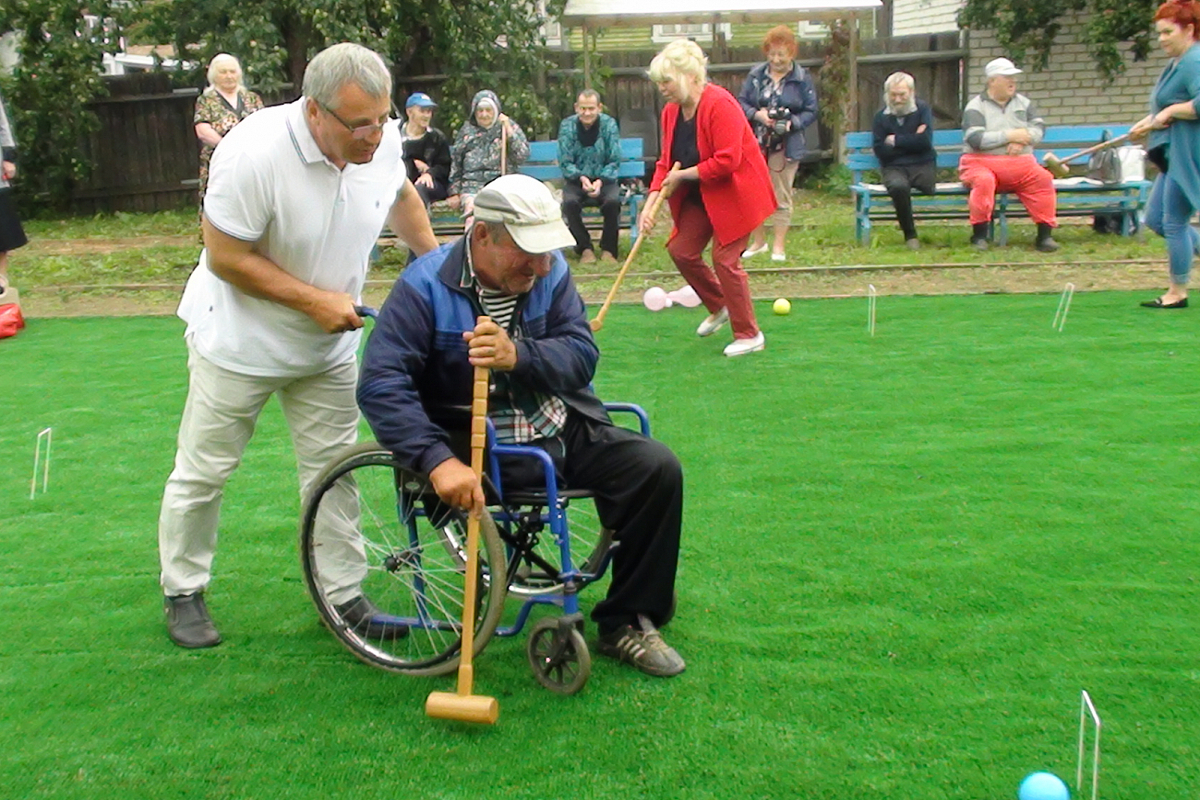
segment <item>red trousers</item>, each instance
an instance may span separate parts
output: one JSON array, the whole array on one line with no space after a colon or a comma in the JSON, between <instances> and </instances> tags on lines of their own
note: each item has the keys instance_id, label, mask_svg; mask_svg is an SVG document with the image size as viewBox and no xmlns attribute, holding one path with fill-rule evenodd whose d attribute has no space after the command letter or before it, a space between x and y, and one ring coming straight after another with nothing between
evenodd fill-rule
<instances>
[{"instance_id":1,"label":"red trousers","mask_svg":"<svg viewBox=\"0 0 1200 800\"><path fill-rule=\"evenodd\" d=\"M749 241L750 233L723 245L713 238L713 227L696 187L687 187L688 194L680 205L675 221L675 232L667 244L668 252L681 274L697 294L710 313L716 313L722 308L728 308L730 323L735 339L754 338L759 332L752 305L747 275L741 265L740 256ZM702 252L712 239L712 269L703 261Z\"/></svg>"},{"instance_id":2,"label":"red trousers","mask_svg":"<svg viewBox=\"0 0 1200 800\"><path fill-rule=\"evenodd\" d=\"M1056 194L1051 174L1030 154L1016 156L1002 155L962 154L959 163L959 176L962 183L971 189L969 197L969 217L971 225L991 221L997 192L1010 192L1016 194L1034 222L1056 226Z\"/></svg>"}]
</instances>

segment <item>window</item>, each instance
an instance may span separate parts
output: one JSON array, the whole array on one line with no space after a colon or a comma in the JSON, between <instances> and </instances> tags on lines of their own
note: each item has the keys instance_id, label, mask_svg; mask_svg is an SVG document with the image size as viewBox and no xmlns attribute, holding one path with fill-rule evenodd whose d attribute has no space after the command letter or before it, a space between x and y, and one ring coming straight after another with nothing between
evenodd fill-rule
<instances>
[{"instance_id":1,"label":"window","mask_svg":"<svg viewBox=\"0 0 1200 800\"><path fill-rule=\"evenodd\" d=\"M678 38L692 38L700 41L705 40L711 41L713 34L712 23L683 23L677 24L653 25L652 40L657 43L666 43ZM727 23L719 23L718 32L723 34L727 41L731 39L731 25Z\"/></svg>"}]
</instances>

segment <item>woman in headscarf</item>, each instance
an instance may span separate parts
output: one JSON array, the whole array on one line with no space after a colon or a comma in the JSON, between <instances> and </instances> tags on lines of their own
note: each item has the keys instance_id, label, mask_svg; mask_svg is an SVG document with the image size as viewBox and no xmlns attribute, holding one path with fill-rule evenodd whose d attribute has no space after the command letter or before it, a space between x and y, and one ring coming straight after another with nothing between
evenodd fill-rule
<instances>
[{"instance_id":1,"label":"woman in headscarf","mask_svg":"<svg viewBox=\"0 0 1200 800\"><path fill-rule=\"evenodd\" d=\"M492 90L481 90L473 97L469 119L457 131L451 150L452 159L448 202L455 208L461 207L465 216L470 216L473 209L473 197L483 186L501 175L501 136L507 140L506 172L515 172L517 167L527 159L530 151L528 139L518 124L502 113L499 98Z\"/></svg>"}]
</instances>

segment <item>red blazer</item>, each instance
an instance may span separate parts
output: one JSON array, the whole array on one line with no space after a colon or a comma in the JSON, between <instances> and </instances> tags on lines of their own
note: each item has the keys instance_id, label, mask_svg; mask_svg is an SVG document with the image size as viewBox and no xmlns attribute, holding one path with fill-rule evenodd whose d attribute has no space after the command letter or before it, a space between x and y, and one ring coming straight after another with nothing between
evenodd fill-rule
<instances>
[{"instance_id":1,"label":"red blazer","mask_svg":"<svg viewBox=\"0 0 1200 800\"><path fill-rule=\"evenodd\" d=\"M751 233L776 210L778 204L772 187L767 164L740 104L730 92L716 84L707 84L703 89L696 111L696 132L699 155L699 189L718 242L725 245ZM662 145L650 191L658 191L669 169L674 131L680 108L677 103L666 103L661 114ZM677 193L668 199L675 220L683 199L682 193Z\"/></svg>"}]
</instances>

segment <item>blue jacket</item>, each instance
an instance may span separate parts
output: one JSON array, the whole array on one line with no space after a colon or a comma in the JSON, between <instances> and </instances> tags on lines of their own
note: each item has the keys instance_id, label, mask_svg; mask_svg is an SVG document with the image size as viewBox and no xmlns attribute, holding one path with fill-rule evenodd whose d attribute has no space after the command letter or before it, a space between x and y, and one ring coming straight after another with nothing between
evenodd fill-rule
<instances>
[{"instance_id":1,"label":"blue jacket","mask_svg":"<svg viewBox=\"0 0 1200 800\"><path fill-rule=\"evenodd\" d=\"M796 161L805 155L806 149L804 129L816 121L818 110L817 98L812 78L801 65L795 64L792 72L784 78L779 105L787 107L791 113L791 130L785 141L786 158ZM772 82L768 74L769 64L765 62L751 69L738 96L739 103L758 136L764 127L752 119L758 109L768 107L768 103L763 99L765 90Z\"/></svg>"},{"instance_id":2,"label":"blue jacket","mask_svg":"<svg viewBox=\"0 0 1200 800\"><path fill-rule=\"evenodd\" d=\"M1179 185L1194 208L1200 208L1200 120L1188 120L1174 119L1166 129L1151 132L1146 149L1167 145L1170 178ZM1200 113L1200 44L1193 44L1182 56L1171 61L1164 70L1151 94L1150 105L1151 113L1156 113L1166 107L1180 102L1192 102L1195 109Z\"/></svg>"},{"instance_id":3,"label":"blue jacket","mask_svg":"<svg viewBox=\"0 0 1200 800\"><path fill-rule=\"evenodd\" d=\"M410 467L425 474L455 454L448 431L468 430L473 374L462 332L474 329L476 318L484 313L472 289L461 287L467 236L420 257L406 269L385 301L365 349L357 393L359 405L377 440ZM509 331L516 343L517 363L510 376L534 389L561 397L571 409L605 424L611 421L590 386L600 355L586 318L585 309L561 253L553 254L551 273L519 300Z\"/></svg>"}]
</instances>

